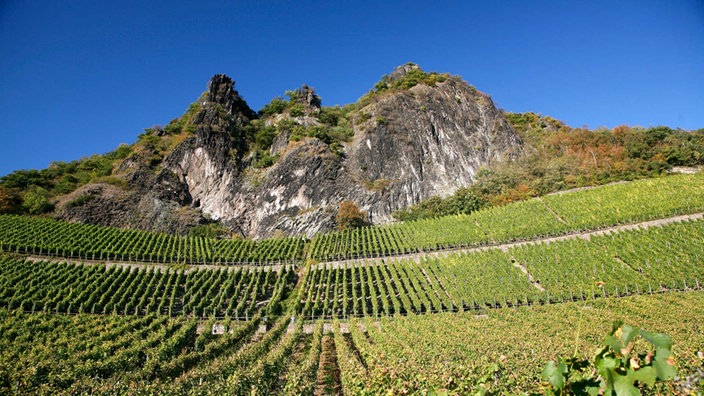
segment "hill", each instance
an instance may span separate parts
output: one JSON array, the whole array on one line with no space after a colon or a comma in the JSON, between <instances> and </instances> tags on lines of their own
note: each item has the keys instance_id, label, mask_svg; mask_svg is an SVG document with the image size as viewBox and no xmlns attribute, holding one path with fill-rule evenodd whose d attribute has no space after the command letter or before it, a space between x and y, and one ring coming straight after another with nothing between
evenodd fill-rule
<instances>
[{"instance_id":1,"label":"hill","mask_svg":"<svg viewBox=\"0 0 704 396\"><path fill-rule=\"evenodd\" d=\"M257 114L250 109L234 88L234 81L225 75L215 75L208 85L208 89L183 115L166 126L149 128L133 146L120 148L118 152L93 160L101 164L94 177L76 178L68 169L45 172L51 180L41 181L42 175L11 174L3 179L4 186L24 189L25 207L36 214L49 209L50 205L31 207L32 195L42 195L40 188L62 185L52 203L56 217L71 221L183 233L197 224L215 220L230 231L245 237L258 238L280 234L313 236L317 231L334 229L341 222L336 218L342 202L348 202L363 222L378 223L388 222L393 212L432 196L445 196L474 181L477 171L483 166L516 158L523 143L490 98L455 76L423 72L417 65L409 64L397 68L356 104L343 107L322 107L320 98L307 86L288 92L289 99L276 98ZM73 167L79 170L88 166L86 161Z\"/></svg>"},{"instance_id":2,"label":"hill","mask_svg":"<svg viewBox=\"0 0 704 396\"><path fill-rule=\"evenodd\" d=\"M318 236L319 242L288 238L255 242L176 236L11 215L0 216L0 335L2 392L69 394L81 393L222 394L406 393L549 392L551 386L537 380L545 363L561 356L589 357L614 319L672 336L673 346L656 353L662 365L658 385L634 381L640 390L671 394L696 388L704 349L701 336L704 221L703 173L662 177L568 192L481 210L471 214L418 221L399 226L372 227ZM629 367L648 364L644 354ZM682 376L673 382L675 367Z\"/></svg>"},{"instance_id":3,"label":"hill","mask_svg":"<svg viewBox=\"0 0 704 396\"><path fill-rule=\"evenodd\" d=\"M703 165L704 133L659 127L646 128L621 126L612 130L572 128L552 118L532 113L516 114L497 110L490 98L456 76L423 71L415 64L405 64L384 77L354 105L326 107L312 88L304 86L272 101L255 114L234 88L234 80L219 74L208 83L208 90L179 117L164 127L156 126L145 130L134 144L121 146L113 152L68 163L56 162L44 170L17 171L0 179L0 213L47 214L64 220L181 234L262 238L266 236L311 235L321 231L384 223L395 219L410 220L472 211L567 189L660 175L676 167Z\"/></svg>"}]
</instances>

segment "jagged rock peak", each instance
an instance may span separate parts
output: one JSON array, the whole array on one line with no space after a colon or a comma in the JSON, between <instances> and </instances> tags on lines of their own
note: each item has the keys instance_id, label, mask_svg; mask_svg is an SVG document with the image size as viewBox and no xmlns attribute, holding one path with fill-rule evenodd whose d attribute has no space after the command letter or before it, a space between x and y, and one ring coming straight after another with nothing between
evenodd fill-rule
<instances>
[{"instance_id":1,"label":"jagged rock peak","mask_svg":"<svg viewBox=\"0 0 704 396\"><path fill-rule=\"evenodd\" d=\"M321 99L315 92L314 88L310 87L304 83L300 88L297 89L293 92L296 102L304 106L312 108L321 108Z\"/></svg>"},{"instance_id":2,"label":"jagged rock peak","mask_svg":"<svg viewBox=\"0 0 704 396\"><path fill-rule=\"evenodd\" d=\"M237 118L243 117L249 119L255 118L256 114L247 104L245 100L239 96L238 91L234 89L235 82L228 76L224 74L216 74L211 79L208 84L206 103L213 103L221 106L229 115L233 115Z\"/></svg>"},{"instance_id":3,"label":"jagged rock peak","mask_svg":"<svg viewBox=\"0 0 704 396\"><path fill-rule=\"evenodd\" d=\"M419 65L414 63L410 62L405 64L397 66L389 75L389 82L393 82L402 78L412 70L418 70L422 71Z\"/></svg>"}]
</instances>

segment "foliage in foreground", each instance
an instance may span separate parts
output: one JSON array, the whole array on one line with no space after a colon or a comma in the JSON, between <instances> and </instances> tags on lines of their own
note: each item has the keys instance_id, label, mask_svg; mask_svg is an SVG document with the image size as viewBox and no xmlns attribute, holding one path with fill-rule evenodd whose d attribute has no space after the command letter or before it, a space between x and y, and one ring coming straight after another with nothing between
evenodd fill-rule
<instances>
[{"instance_id":1,"label":"foliage in foreground","mask_svg":"<svg viewBox=\"0 0 704 396\"><path fill-rule=\"evenodd\" d=\"M603 347L598 350L592 364L586 359L571 358L548 362L542 373L542 378L549 383L545 394L552 395L581 394L596 395L641 395L640 389L653 387L657 381L665 381L673 379L677 374L672 347L672 341L669 336L661 333L649 332L626 325L617 321L606 338ZM646 341L647 347L644 352L639 353L634 349L639 337Z\"/></svg>"}]
</instances>

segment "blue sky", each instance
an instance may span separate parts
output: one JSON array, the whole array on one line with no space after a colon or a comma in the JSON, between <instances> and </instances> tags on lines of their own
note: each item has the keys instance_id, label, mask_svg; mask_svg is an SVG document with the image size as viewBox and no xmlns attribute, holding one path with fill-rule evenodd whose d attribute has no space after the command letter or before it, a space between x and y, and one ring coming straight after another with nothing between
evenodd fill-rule
<instances>
[{"instance_id":1,"label":"blue sky","mask_svg":"<svg viewBox=\"0 0 704 396\"><path fill-rule=\"evenodd\" d=\"M284 92L305 83L314 87L326 105L353 103L395 66L412 60L426 70L455 73L491 96L499 107L516 112L533 111L559 118L571 126L664 125L686 129L704 128L704 1L620 1L320 1L62 1L1 0L0 9L0 111L1 120L0 176L17 169L44 168L53 160L67 161L114 149L119 143L132 143L144 128L165 124L179 115L198 97L213 74L224 73L234 78L239 92L255 110Z\"/></svg>"}]
</instances>

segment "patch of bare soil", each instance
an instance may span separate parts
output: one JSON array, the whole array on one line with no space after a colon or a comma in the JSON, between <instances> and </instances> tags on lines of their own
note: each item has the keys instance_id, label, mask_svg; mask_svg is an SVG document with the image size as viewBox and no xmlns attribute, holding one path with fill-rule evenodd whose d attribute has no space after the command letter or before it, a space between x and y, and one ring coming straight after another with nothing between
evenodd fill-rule
<instances>
[{"instance_id":1,"label":"patch of bare soil","mask_svg":"<svg viewBox=\"0 0 704 396\"><path fill-rule=\"evenodd\" d=\"M330 335L324 335L322 341L322 349L320 357L320 362L318 371L317 386L315 396L326 396L331 395L338 396L342 396L343 394L340 376L340 369L338 363L334 338Z\"/></svg>"}]
</instances>

